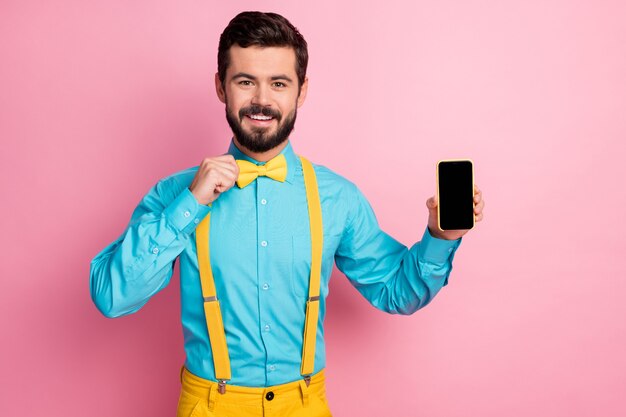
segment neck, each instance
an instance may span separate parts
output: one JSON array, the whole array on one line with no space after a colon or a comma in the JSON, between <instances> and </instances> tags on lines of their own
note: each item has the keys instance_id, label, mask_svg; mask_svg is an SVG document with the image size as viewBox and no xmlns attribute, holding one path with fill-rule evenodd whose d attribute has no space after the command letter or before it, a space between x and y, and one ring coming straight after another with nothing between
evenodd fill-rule
<instances>
[{"instance_id":1,"label":"neck","mask_svg":"<svg viewBox=\"0 0 626 417\"><path fill-rule=\"evenodd\" d=\"M251 158L260 162L266 162L280 154L287 145L288 143L288 139L279 145L267 151L259 153L251 151L239 143L236 137L233 137L233 141L236 146L242 153Z\"/></svg>"}]
</instances>

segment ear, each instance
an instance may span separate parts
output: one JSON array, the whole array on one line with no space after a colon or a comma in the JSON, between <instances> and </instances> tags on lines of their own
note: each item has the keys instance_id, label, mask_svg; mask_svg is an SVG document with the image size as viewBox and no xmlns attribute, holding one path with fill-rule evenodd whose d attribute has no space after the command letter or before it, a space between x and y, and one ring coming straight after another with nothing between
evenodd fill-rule
<instances>
[{"instance_id":1,"label":"ear","mask_svg":"<svg viewBox=\"0 0 626 417\"><path fill-rule=\"evenodd\" d=\"M300 92L297 101L297 107L300 108L303 104L306 98L307 93L308 89L308 77L305 77L304 81L301 87L300 88Z\"/></svg>"},{"instance_id":2,"label":"ear","mask_svg":"<svg viewBox=\"0 0 626 417\"><path fill-rule=\"evenodd\" d=\"M215 85L216 91L218 98L222 103L226 103L226 97L225 93L224 88L220 80L219 75L217 72L215 75Z\"/></svg>"}]
</instances>

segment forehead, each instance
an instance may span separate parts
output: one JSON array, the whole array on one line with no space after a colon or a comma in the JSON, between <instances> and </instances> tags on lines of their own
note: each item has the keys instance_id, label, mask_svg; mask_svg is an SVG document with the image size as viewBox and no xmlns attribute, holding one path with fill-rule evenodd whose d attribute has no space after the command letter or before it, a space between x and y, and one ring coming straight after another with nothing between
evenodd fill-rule
<instances>
[{"instance_id":1,"label":"forehead","mask_svg":"<svg viewBox=\"0 0 626 417\"><path fill-rule=\"evenodd\" d=\"M230 62L227 72L227 77L242 72L253 75L257 77L270 77L277 74L282 74L289 75L296 79L296 58L294 49L291 47L266 47L252 46L244 48L234 44L229 50Z\"/></svg>"}]
</instances>

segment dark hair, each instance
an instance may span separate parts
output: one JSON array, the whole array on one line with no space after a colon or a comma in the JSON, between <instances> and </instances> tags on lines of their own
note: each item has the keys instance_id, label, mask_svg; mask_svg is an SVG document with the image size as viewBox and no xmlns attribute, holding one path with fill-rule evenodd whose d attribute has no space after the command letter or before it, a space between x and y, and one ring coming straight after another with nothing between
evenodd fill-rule
<instances>
[{"instance_id":1,"label":"dark hair","mask_svg":"<svg viewBox=\"0 0 626 417\"><path fill-rule=\"evenodd\" d=\"M279 47L288 46L294 49L296 57L296 71L300 87L304 82L308 61L308 53L306 41L296 28L285 18L279 14L250 11L240 13L231 20L221 35L218 50L218 73L220 81L224 85L227 69L230 63L229 48L235 44L243 48L251 46L272 47Z\"/></svg>"}]
</instances>

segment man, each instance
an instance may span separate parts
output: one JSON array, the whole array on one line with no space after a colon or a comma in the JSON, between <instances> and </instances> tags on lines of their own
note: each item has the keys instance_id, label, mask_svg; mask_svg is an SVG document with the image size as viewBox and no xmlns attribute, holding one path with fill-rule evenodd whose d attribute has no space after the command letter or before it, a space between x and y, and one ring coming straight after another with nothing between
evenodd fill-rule
<instances>
[{"instance_id":1,"label":"man","mask_svg":"<svg viewBox=\"0 0 626 417\"><path fill-rule=\"evenodd\" d=\"M325 365L323 321L333 261L372 306L391 313L410 314L427 304L447 282L453 256L465 231L442 231L437 228L437 204L434 198L428 199L429 223L422 240L409 249L379 229L370 205L356 186L328 169L296 156L289 140L298 109L305 102L308 86L306 71L308 57L306 41L284 17L272 13L244 12L235 17L221 35L215 81L218 98L225 104L227 120L234 134L227 154L204 159L200 165L160 180L139 203L124 234L95 257L91 265L91 294L101 312L109 318L133 313L169 283L175 258L180 258L182 313L186 358L181 374L182 386L177 416L258 416L269 415L302 416L330 416L325 397L323 369ZM482 220L483 200L478 189L475 196L475 220Z\"/></svg>"}]
</instances>

